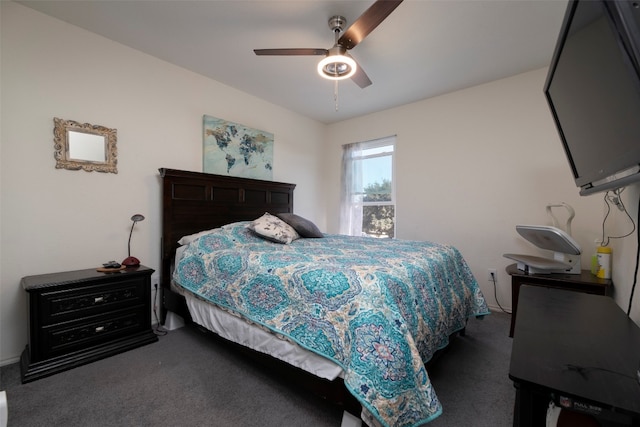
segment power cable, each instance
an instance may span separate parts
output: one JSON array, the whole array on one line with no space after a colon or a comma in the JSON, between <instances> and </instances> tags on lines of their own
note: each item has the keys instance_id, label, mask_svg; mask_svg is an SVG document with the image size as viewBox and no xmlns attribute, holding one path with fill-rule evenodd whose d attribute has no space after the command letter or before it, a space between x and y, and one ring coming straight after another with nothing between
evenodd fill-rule
<instances>
[{"instance_id":1,"label":"power cable","mask_svg":"<svg viewBox=\"0 0 640 427\"><path fill-rule=\"evenodd\" d=\"M630 316L634 293L637 282L637 278L640 258L640 227L638 227L636 231L637 239L636 257L636 261L633 278L633 282L628 305L627 316ZM640 197L638 197L638 204L637 219L640 223Z\"/></svg>"},{"instance_id":2,"label":"power cable","mask_svg":"<svg viewBox=\"0 0 640 427\"><path fill-rule=\"evenodd\" d=\"M156 327L154 329L154 333L159 336L163 336L167 334L168 330L164 329L164 327L160 324L158 315L157 314L157 303L159 291L158 289L158 285L157 282L154 286L155 288L155 292L153 300L153 312L156 323Z\"/></svg>"},{"instance_id":3,"label":"power cable","mask_svg":"<svg viewBox=\"0 0 640 427\"><path fill-rule=\"evenodd\" d=\"M511 313L503 308L498 299L497 294L497 283L495 275L495 274L493 271L489 274L491 274L491 279L493 283L494 289L494 295L496 302L501 310L506 313L508 314L512 314Z\"/></svg>"},{"instance_id":4,"label":"power cable","mask_svg":"<svg viewBox=\"0 0 640 427\"><path fill-rule=\"evenodd\" d=\"M624 238L632 234L636 229L636 223L630 215L625 206L621 197L621 193L626 189L624 187L611 191L607 191L604 196L604 201L607 207L607 211L603 220L602 225L602 233L601 246L608 246L611 239L617 239ZM608 217L611 211L611 207L610 203L615 204L619 210L623 211L631 221L633 225L632 230L628 233L624 235L618 236L605 236L605 224Z\"/></svg>"}]
</instances>

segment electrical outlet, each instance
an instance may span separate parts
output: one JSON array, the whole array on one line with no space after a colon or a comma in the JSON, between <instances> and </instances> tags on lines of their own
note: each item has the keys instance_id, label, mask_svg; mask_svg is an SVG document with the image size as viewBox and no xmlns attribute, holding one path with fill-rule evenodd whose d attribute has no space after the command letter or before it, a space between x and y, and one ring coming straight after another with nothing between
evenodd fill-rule
<instances>
[{"instance_id":1,"label":"electrical outlet","mask_svg":"<svg viewBox=\"0 0 640 427\"><path fill-rule=\"evenodd\" d=\"M487 279L488 281L492 282L497 281L497 277L496 270L495 268L489 268L487 274L488 274Z\"/></svg>"}]
</instances>

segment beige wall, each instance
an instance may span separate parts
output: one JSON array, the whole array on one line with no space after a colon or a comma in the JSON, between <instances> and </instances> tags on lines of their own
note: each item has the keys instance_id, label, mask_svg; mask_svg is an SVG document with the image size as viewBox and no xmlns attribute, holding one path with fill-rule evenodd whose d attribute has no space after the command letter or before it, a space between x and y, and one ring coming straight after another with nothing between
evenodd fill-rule
<instances>
[{"instance_id":1,"label":"beige wall","mask_svg":"<svg viewBox=\"0 0 640 427\"><path fill-rule=\"evenodd\" d=\"M397 134L396 163L397 215L397 238L429 240L456 245L467 260L491 307L497 308L493 285L487 278L489 268L496 268L498 275L497 297L504 308L511 308L510 278L504 268L513 262L501 256L505 253L514 253L549 256L549 252L540 250L519 236L515 230L517 224L553 225L545 210L547 203L566 202L576 210L576 216L572 224L573 236L583 247L582 268L589 268L591 254L595 251L594 240L600 236L604 205L601 195L579 196L543 94L546 69L541 69L328 126L327 142L332 146L327 152L328 175L328 229L338 231L338 215L341 145ZM617 302L626 309L632 279L635 254L635 239L630 237L614 244L614 279ZM638 191L636 187L628 190L623 197L633 217L637 217ZM620 228L629 230L628 219L616 209L609 221L620 224ZM566 217L562 209L556 213L563 226ZM611 235L621 234L611 229Z\"/></svg>"},{"instance_id":2,"label":"beige wall","mask_svg":"<svg viewBox=\"0 0 640 427\"><path fill-rule=\"evenodd\" d=\"M147 218L135 227L131 251L146 265L158 270L160 249L160 183L157 170L161 167L202 171L202 115L207 114L268 131L275 135L274 158L274 180L296 183L295 211L325 226L320 159L324 125L216 82L44 15L12 2L3 2L1 16L2 90L0 252L0 364L15 361L27 342L25 293L20 287L20 278L29 275L93 267L113 259L119 262L126 257L131 214L141 213ZM53 117L101 125L118 129L118 175L55 169L53 142Z\"/></svg>"},{"instance_id":3,"label":"beige wall","mask_svg":"<svg viewBox=\"0 0 640 427\"><path fill-rule=\"evenodd\" d=\"M456 245L468 261L491 306L496 307L492 284L486 279L488 267L498 269L498 298L504 307L511 308L510 280L503 269L511 262L501 256L505 252L543 254L515 233L516 224L550 224L544 209L549 202L565 201L575 207L574 236L584 248L583 264L587 267L595 238L599 236L604 211L601 195L579 198L541 90L547 70L542 69L405 106L327 126L11 2L1 2L1 21L0 268L0 365L15 361L27 342L25 297L19 282L26 275L91 267L112 259L124 259L131 215L140 212L148 218L136 227L131 251L148 266L159 269L160 209L158 167L201 171L202 114L208 114L275 133L274 180L296 183L296 212L315 221L324 230L337 233L341 144L397 134L396 181L399 238L432 240ZM118 175L56 170L53 155L53 116L118 128ZM635 260L635 241L632 237L613 243L616 301L626 309ZM637 218L638 186L628 189L623 196L632 216ZM611 235L625 230L629 222L617 211L613 213ZM640 310L636 306L633 318L640 319Z\"/></svg>"}]
</instances>

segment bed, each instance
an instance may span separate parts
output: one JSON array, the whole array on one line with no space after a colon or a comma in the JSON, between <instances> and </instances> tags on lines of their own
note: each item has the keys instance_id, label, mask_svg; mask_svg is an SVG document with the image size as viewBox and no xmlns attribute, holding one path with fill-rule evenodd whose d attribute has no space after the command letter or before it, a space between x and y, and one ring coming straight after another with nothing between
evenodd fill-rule
<instances>
[{"instance_id":1,"label":"bed","mask_svg":"<svg viewBox=\"0 0 640 427\"><path fill-rule=\"evenodd\" d=\"M249 226L278 220L277 215L293 213L293 184L264 181L166 169L161 169L163 192L162 271L163 321L167 310L242 346L307 384L313 383L316 392L343 405L352 413L358 414L361 406L363 418L370 425L393 426L411 426L423 424L437 417L442 409L428 378L425 363L448 344L451 336L464 328L467 318L489 314L482 294L465 261L454 247L428 242L395 241L324 234L317 238L296 238L283 244L252 231Z\"/></svg>"}]
</instances>

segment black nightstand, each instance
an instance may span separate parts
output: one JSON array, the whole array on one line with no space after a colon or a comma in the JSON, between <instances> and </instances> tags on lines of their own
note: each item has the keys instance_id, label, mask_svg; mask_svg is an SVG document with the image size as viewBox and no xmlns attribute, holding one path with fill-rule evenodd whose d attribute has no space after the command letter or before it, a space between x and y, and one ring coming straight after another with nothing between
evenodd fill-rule
<instances>
[{"instance_id":1,"label":"black nightstand","mask_svg":"<svg viewBox=\"0 0 640 427\"><path fill-rule=\"evenodd\" d=\"M512 278L512 313L509 337L513 337L517 318L517 312L519 296L519 290L522 285L528 285L562 289L591 294L612 296L613 283L611 279L601 279L595 276L588 270L582 270L580 274L570 274L558 273L530 275L518 269L516 264L507 265L506 271Z\"/></svg>"},{"instance_id":2,"label":"black nightstand","mask_svg":"<svg viewBox=\"0 0 640 427\"><path fill-rule=\"evenodd\" d=\"M24 277L20 283L28 294L28 307L29 335L28 344L21 356L21 378L23 383L38 379L159 340L151 328L151 275L155 270L141 266L110 273L103 273L90 269Z\"/></svg>"}]
</instances>

